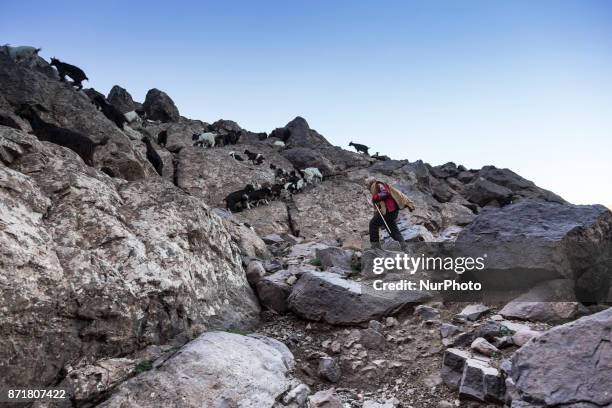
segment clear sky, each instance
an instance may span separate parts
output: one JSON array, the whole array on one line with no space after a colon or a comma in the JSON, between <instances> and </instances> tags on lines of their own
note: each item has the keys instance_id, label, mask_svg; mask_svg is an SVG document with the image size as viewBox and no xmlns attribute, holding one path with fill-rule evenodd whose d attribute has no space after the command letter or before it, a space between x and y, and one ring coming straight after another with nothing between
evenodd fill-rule
<instances>
[{"instance_id":1,"label":"clear sky","mask_svg":"<svg viewBox=\"0 0 612 408\"><path fill-rule=\"evenodd\" d=\"M0 17L0 43L40 46L43 58L56 57L84 68L93 87L105 93L116 83L128 89L136 100L142 101L149 87L165 90L175 101L182 115L210 122L220 118L236 120L243 127L253 131L269 131L300 115L334 144L345 146L353 140L394 158L421 159L435 165L453 161L474 169L488 164L511 169L575 203L600 203L612 206L612 1L575 0L501 1L262 1L22 1L4 0Z\"/></svg>"}]
</instances>

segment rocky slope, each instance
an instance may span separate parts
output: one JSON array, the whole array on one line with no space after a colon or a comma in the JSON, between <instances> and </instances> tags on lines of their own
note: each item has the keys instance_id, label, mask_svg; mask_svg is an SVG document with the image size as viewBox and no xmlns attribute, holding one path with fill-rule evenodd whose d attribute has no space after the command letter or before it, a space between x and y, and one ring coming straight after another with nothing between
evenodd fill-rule
<instances>
[{"instance_id":1,"label":"rocky slope","mask_svg":"<svg viewBox=\"0 0 612 408\"><path fill-rule=\"evenodd\" d=\"M182 117L168 94L153 88L141 105L124 88L113 87L107 101L132 120L120 129L80 92L58 80L54 70L41 58L16 63L0 53L0 290L2 302L0 317L0 386L60 386L70 390L71 402L39 403L34 406L199 406L350 407L444 407L494 404L521 407L568 406L607 406L612 382L609 311L601 304L612 299L612 213L602 206L574 206L509 170L488 166L475 170L451 163L438 166L403 160L381 161L334 146L299 117L265 135L249 132L228 119L209 123ZM364 177L374 176L397 187L414 199L417 211L401 213L400 228L408 241L488 250L490 262L479 278L512 290L517 298L507 304L460 305L431 292L377 292L372 290L372 258L393 256L394 243L386 238L385 251L369 250L365 230L372 211L365 198ZM324 178L291 195L287 190L273 202L232 214L225 209L224 197L250 184L270 185L279 181L273 166L288 171L317 166ZM35 137L29 122L18 115L22 105L43 106L40 115L46 122L84 134L91 142L107 141L96 148L91 167L73 150ZM237 144L206 149L193 146L193 133L240 134ZM234 160L228 153L248 150L264 155L263 165ZM162 163L160 176L153 165L155 154ZM580 367L580 378L572 377L572 367ZM552 327L598 311L573 323Z\"/></svg>"}]
</instances>

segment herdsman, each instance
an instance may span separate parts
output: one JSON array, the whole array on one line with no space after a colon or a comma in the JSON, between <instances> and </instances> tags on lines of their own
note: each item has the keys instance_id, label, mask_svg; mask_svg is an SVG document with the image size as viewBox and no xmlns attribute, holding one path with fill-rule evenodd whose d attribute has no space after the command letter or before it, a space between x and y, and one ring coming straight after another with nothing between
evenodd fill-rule
<instances>
[{"instance_id":1,"label":"herdsman","mask_svg":"<svg viewBox=\"0 0 612 408\"><path fill-rule=\"evenodd\" d=\"M372 177L367 177L365 182L372 196L373 205L377 207L369 224L369 231L371 247L379 249L381 246L379 235L380 228L387 228L392 238L400 243L402 251L406 250L407 246L397 226L397 218L401 209L407 208L411 211L415 210L414 203L404 194L400 191L389 185Z\"/></svg>"}]
</instances>

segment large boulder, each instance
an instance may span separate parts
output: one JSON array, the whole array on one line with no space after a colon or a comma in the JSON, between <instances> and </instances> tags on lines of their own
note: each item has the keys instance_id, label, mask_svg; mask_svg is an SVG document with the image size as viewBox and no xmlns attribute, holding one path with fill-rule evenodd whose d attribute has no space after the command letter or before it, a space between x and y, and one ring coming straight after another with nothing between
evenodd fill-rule
<instances>
[{"instance_id":1,"label":"large boulder","mask_svg":"<svg viewBox=\"0 0 612 408\"><path fill-rule=\"evenodd\" d=\"M273 310L278 313L283 313L287 312L289 308L287 302L287 300L291 292L292 288L290 279L295 279L296 271L294 270L280 270L259 280L256 287L258 297L263 307Z\"/></svg>"},{"instance_id":2,"label":"large boulder","mask_svg":"<svg viewBox=\"0 0 612 408\"><path fill-rule=\"evenodd\" d=\"M311 320L326 322L330 324L347 325L359 324L395 314L407 307L425 302L432 296L428 293L416 291L389 291L375 290L372 286L345 279L336 274L327 272L307 272L302 275L294 286L288 300L290 309L301 317Z\"/></svg>"},{"instance_id":3,"label":"large boulder","mask_svg":"<svg viewBox=\"0 0 612 408\"><path fill-rule=\"evenodd\" d=\"M529 288L541 281L556 279L568 279L576 281L576 293L579 301L595 301L603 299L611 281L612 259L611 255L612 241L612 212L601 205L571 205L527 199L499 209L486 209L460 233L456 241L457 249L465 255L482 257L486 253L485 268L481 271L473 271L476 277L482 281L484 288L510 289L515 288Z\"/></svg>"},{"instance_id":4,"label":"large boulder","mask_svg":"<svg viewBox=\"0 0 612 408\"><path fill-rule=\"evenodd\" d=\"M132 143L127 135L95 108L84 92L76 92L72 86L49 77L37 71L13 62L0 53L0 88L3 96L13 111L25 103L39 103L49 111L41 114L44 120L61 127L80 132L96 143L108 137L108 141L105 145L96 147L94 158L94 164L96 168L107 168L114 176L130 180L137 180L152 176L157 177L155 170L145 157Z\"/></svg>"},{"instance_id":5,"label":"large boulder","mask_svg":"<svg viewBox=\"0 0 612 408\"><path fill-rule=\"evenodd\" d=\"M109 103L119 110L121 113L125 113L135 111L136 107L132 98L132 97L128 91L116 84L110 91L107 98Z\"/></svg>"},{"instance_id":6,"label":"large boulder","mask_svg":"<svg viewBox=\"0 0 612 408\"><path fill-rule=\"evenodd\" d=\"M612 407L612 343L611 331L612 325L612 307L593 315L553 328L520 348L512 357L511 378L515 387L512 406L549 407L573 406L578 407ZM530 405L519 405L523 403Z\"/></svg>"},{"instance_id":7,"label":"large boulder","mask_svg":"<svg viewBox=\"0 0 612 408\"><path fill-rule=\"evenodd\" d=\"M42 386L54 383L67 363L86 357L97 358L122 356L151 344L164 344L176 337L190 338L209 328L248 327L257 321L259 309L256 299L246 280L239 249L221 220L202 201L187 195L171 184L157 179L135 182L113 179L103 173L85 165L73 151L47 142L39 142L29 135L3 127L0 140L5 128L13 141L22 136L9 167L0 166L0 206L11 209L0 213L0 296L3 300L3 310L0 316L0 359L3 363L0 388L20 386Z\"/></svg>"},{"instance_id":8,"label":"large boulder","mask_svg":"<svg viewBox=\"0 0 612 408\"><path fill-rule=\"evenodd\" d=\"M107 408L119 408L129 406L152 407L156 406L193 408L208 407L271 407L294 385L290 375L294 365L293 356L284 344L270 338L245 336L222 332L207 332L185 346L159 367L146 372L120 385L112 396L98 407Z\"/></svg>"},{"instance_id":9,"label":"large boulder","mask_svg":"<svg viewBox=\"0 0 612 408\"><path fill-rule=\"evenodd\" d=\"M303 169L310 167L315 167L319 169L324 177L335 173L335 169L333 163L330 161L318 151L308 147L295 147L284 150L281 154L296 168Z\"/></svg>"},{"instance_id":10,"label":"large boulder","mask_svg":"<svg viewBox=\"0 0 612 408\"><path fill-rule=\"evenodd\" d=\"M509 188L499 185L481 177L466 186L464 192L465 197L471 202L478 204L480 206L484 206L494 202L500 205L510 204L513 193Z\"/></svg>"},{"instance_id":11,"label":"large boulder","mask_svg":"<svg viewBox=\"0 0 612 408\"><path fill-rule=\"evenodd\" d=\"M557 280L547 281L539 284L524 294L514 299L505 305L498 313L507 318L513 319L553 323L574 320L581 314L586 312L586 308L576 301L575 288L574 281L569 279L555 279Z\"/></svg>"},{"instance_id":12,"label":"large boulder","mask_svg":"<svg viewBox=\"0 0 612 408\"><path fill-rule=\"evenodd\" d=\"M500 169L493 166L485 166L478 171L478 176L498 185L508 188L517 195L522 197L529 198L544 199L542 200L568 204L567 202L557 195L549 191L538 187L532 182L522 177L508 169Z\"/></svg>"},{"instance_id":13,"label":"large boulder","mask_svg":"<svg viewBox=\"0 0 612 408\"><path fill-rule=\"evenodd\" d=\"M179 121L180 116L177 108L172 99L164 92L158 89L154 88L147 92L143 105L147 119L156 120L163 122L175 122Z\"/></svg>"},{"instance_id":14,"label":"large boulder","mask_svg":"<svg viewBox=\"0 0 612 408\"><path fill-rule=\"evenodd\" d=\"M291 121L285 126L284 131L280 132L283 135L282 140L290 147L326 147L331 145L324 137L314 130L310 128L307 122L304 118L298 116Z\"/></svg>"}]
</instances>

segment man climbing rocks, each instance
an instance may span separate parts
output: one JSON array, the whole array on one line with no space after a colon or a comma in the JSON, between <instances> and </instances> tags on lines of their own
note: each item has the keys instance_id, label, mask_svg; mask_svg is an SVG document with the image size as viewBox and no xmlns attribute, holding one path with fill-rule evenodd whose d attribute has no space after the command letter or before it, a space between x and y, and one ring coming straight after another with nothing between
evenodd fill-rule
<instances>
[{"instance_id":1,"label":"man climbing rocks","mask_svg":"<svg viewBox=\"0 0 612 408\"><path fill-rule=\"evenodd\" d=\"M365 181L372 196L372 202L378 208L370 221L369 226L370 243L372 248L381 248L381 244L379 240L379 229L388 227L388 231L393 239L399 242L403 252L407 249L407 245L397 226L397 220L400 209L407 208L413 212L415 208L414 203L400 191L372 177L368 177Z\"/></svg>"}]
</instances>

